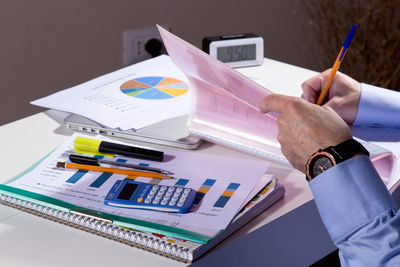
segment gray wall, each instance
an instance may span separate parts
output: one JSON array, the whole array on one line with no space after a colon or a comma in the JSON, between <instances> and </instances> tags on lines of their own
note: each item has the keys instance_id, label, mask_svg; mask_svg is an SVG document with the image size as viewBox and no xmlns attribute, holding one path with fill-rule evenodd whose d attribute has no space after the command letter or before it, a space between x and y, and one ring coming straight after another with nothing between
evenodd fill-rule
<instances>
[{"instance_id":1,"label":"gray wall","mask_svg":"<svg viewBox=\"0 0 400 267\"><path fill-rule=\"evenodd\" d=\"M265 56L274 59L309 68L306 57L309 42L304 33L307 29L307 17L304 13L301 0L262 1L252 0L226 0L222 1L210 0L149 0L143 1L131 0L0 0L0 83L2 95L0 99L0 125L44 110L29 104L29 101L72 86L122 67L122 33L127 30L152 26L157 23L171 26L174 33L200 48L202 37L214 35L247 32L253 32L262 35L265 40Z\"/></svg>"}]
</instances>

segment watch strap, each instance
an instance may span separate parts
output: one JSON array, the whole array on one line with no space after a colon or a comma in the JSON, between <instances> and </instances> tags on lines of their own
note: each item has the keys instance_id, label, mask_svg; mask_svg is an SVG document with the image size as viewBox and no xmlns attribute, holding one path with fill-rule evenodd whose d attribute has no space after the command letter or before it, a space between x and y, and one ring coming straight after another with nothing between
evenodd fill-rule
<instances>
[{"instance_id":1,"label":"watch strap","mask_svg":"<svg viewBox=\"0 0 400 267\"><path fill-rule=\"evenodd\" d=\"M369 152L365 149L363 145L354 139L350 139L342 142L335 146L330 146L324 149L320 149L316 152L311 155L308 160L306 164L306 181L310 181L316 176L313 173L313 164L315 164L315 159L318 157L323 156L331 159L333 166L353 157L358 154L363 154L369 156Z\"/></svg>"},{"instance_id":2,"label":"watch strap","mask_svg":"<svg viewBox=\"0 0 400 267\"><path fill-rule=\"evenodd\" d=\"M335 146L331 146L327 148L322 150L327 152L331 154L335 159L337 164L351 158L356 155L361 153L362 154L369 156L369 152L365 149L363 145L354 139L351 139L344 141Z\"/></svg>"}]
</instances>

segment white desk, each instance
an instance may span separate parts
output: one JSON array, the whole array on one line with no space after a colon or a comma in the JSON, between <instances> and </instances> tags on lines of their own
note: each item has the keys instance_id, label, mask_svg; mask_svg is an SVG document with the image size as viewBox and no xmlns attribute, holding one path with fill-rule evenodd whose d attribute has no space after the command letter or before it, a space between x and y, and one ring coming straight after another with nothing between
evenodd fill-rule
<instances>
[{"instance_id":1,"label":"white desk","mask_svg":"<svg viewBox=\"0 0 400 267\"><path fill-rule=\"evenodd\" d=\"M0 261L2 266L183 266L184 264L135 248L91 234L6 207L0 205ZM269 172L275 175L286 188L285 197L264 212L216 248L192 265L219 265L227 261L225 254L230 255L230 265L241 266L240 260L235 260L235 251L239 248L241 261L266 263L281 253L282 259L286 261L291 252L275 242L296 244L308 240L292 240L294 233L313 232L315 228L313 222L321 229L317 230L321 242L313 240L313 246L319 248L319 252L312 251L303 258L304 265L311 264L334 249L325 233L312 202L312 196L303 174L291 168L272 163ZM0 156L1 168L0 182L5 182L33 164L66 139L72 132L64 127L62 122L67 113L55 111L47 111L4 125L0 127L0 146L3 152ZM292 95L299 95L301 82L316 73L279 62L266 59L263 65L259 67L240 69L241 72L257 80L264 85L276 92L285 92ZM217 145L206 143L192 153L227 154L242 158L250 158L262 161L264 160ZM309 216L312 222L306 224L313 229L305 229L291 218L303 218L307 222ZM257 252L252 246L265 247L266 251L259 257L252 255ZM285 229L279 229L280 225L287 225ZM275 267L278 262L273 260ZM254 237L260 238L254 241ZM263 233L263 237L258 233Z\"/></svg>"}]
</instances>

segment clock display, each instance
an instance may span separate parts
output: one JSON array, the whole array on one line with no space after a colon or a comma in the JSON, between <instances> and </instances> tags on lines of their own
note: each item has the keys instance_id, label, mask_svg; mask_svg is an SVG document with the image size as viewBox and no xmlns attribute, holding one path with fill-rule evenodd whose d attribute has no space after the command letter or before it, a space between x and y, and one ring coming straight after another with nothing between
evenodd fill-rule
<instances>
[{"instance_id":1,"label":"clock display","mask_svg":"<svg viewBox=\"0 0 400 267\"><path fill-rule=\"evenodd\" d=\"M254 44L249 44L247 45L230 46L218 47L217 50L217 59L225 63L228 62L233 62L251 60L255 60L256 58L256 45Z\"/></svg>"}]
</instances>

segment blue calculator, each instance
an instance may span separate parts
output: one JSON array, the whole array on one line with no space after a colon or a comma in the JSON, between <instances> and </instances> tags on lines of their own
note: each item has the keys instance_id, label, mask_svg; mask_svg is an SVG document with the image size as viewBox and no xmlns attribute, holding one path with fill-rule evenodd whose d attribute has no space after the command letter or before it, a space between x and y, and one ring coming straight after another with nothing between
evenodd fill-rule
<instances>
[{"instance_id":1,"label":"blue calculator","mask_svg":"<svg viewBox=\"0 0 400 267\"><path fill-rule=\"evenodd\" d=\"M170 212L185 213L189 211L192 205L196 195L196 193L193 189L176 186L155 185L139 182L129 179L119 180L114 184L104 200L104 204L115 207L145 209L149 210Z\"/></svg>"}]
</instances>

